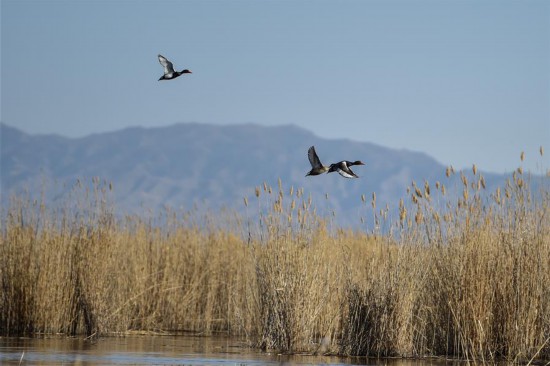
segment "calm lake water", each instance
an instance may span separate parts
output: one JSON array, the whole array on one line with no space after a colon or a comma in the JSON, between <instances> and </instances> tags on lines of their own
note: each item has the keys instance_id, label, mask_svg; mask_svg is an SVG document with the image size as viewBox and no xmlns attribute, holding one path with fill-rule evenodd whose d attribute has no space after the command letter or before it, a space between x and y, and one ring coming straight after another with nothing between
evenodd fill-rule
<instances>
[{"instance_id":1,"label":"calm lake water","mask_svg":"<svg viewBox=\"0 0 550 366\"><path fill-rule=\"evenodd\" d=\"M185 336L147 336L108 337L93 341L87 341L80 338L0 338L0 365L170 365L307 365L389 365L400 366L441 365L460 365L455 363L432 360L425 361L395 360L371 360L352 358L295 355L291 356L265 352L248 348L244 342L231 338L215 336L211 337Z\"/></svg>"}]
</instances>

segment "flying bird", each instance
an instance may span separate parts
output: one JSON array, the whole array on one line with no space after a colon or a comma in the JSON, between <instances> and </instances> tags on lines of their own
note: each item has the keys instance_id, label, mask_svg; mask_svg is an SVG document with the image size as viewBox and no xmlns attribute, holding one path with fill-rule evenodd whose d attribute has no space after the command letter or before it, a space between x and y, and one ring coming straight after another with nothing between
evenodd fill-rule
<instances>
[{"instance_id":1,"label":"flying bird","mask_svg":"<svg viewBox=\"0 0 550 366\"><path fill-rule=\"evenodd\" d=\"M163 56L159 54L158 57L160 64L163 66L164 70L164 75L158 80L168 80L176 78L183 74L189 73L193 73L189 70L185 69L181 71L175 71L172 62L171 62Z\"/></svg>"},{"instance_id":2,"label":"flying bird","mask_svg":"<svg viewBox=\"0 0 550 366\"><path fill-rule=\"evenodd\" d=\"M359 178L350 168L351 166L356 165L366 165L361 161L353 161L355 162L347 161L340 161L340 162L332 164L330 166L328 170L328 173L333 172L337 172L342 176L346 178Z\"/></svg>"},{"instance_id":3,"label":"flying bird","mask_svg":"<svg viewBox=\"0 0 550 366\"><path fill-rule=\"evenodd\" d=\"M311 146L308 150L308 158L312 167L312 168L306 175L306 176L315 175L319 175L328 171L329 167L324 166L321 162L317 154L316 153L314 146Z\"/></svg>"}]
</instances>

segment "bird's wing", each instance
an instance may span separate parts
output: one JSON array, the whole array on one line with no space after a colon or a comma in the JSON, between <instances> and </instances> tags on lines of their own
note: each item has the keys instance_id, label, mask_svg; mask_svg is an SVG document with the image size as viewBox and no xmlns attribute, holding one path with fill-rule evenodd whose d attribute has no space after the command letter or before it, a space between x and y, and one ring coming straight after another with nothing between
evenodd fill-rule
<instances>
[{"instance_id":1,"label":"bird's wing","mask_svg":"<svg viewBox=\"0 0 550 366\"><path fill-rule=\"evenodd\" d=\"M167 74L174 73L174 71L173 64L167 59L163 56L159 54L158 56L159 62L162 65L164 69L164 73Z\"/></svg>"},{"instance_id":2,"label":"bird's wing","mask_svg":"<svg viewBox=\"0 0 550 366\"><path fill-rule=\"evenodd\" d=\"M337 171L342 177L349 178L358 178L358 176L354 174L356 173L350 172L353 174L350 174L341 169L338 169Z\"/></svg>"},{"instance_id":3,"label":"bird's wing","mask_svg":"<svg viewBox=\"0 0 550 366\"><path fill-rule=\"evenodd\" d=\"M342 176L346 178L358 178L358 176L345 164L340 164L337 169L337 172Z\"/></svg>"},{"instance_id":4,"label":"bird's wing","mask_svg":"<svg viewBox=\"0 0 550 366\"><path fill-rule=\"evenodd\" d=\"M308 150L308 158L313 169L314 168L318 168L322 167L322 164L319 158L316 153L314 146L311 146Z\"/></svg>"}]
</instances>

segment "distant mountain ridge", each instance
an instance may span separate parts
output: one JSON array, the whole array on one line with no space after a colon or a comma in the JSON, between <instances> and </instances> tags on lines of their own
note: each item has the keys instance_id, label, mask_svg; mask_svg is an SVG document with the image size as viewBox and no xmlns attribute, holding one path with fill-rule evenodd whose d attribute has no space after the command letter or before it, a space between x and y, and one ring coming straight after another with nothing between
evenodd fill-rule
<instances>
[{"instance_id":1,"label":"distant mountain ridge","mask_svg":"<svg viewBox=\"0 0 550 366\"><path fill-rule=\"evenodd\" d=\"M339 139L329 140L323 139L304 129L291 125L268 127L252 124L230 125L214 125L194 123L183 123L165 127L151 128L133 127L113 132L96 134L80 138L67 138L55 135L31 135L4 124L0 125L0 178L2 199L26 188L33 194L38 195L46 180L60 186L73 184L78 179L84 180L96 177L112 183L115 188L115 206L119 212L140 214L144 209L157 210L167 206L177 209L190 208L193 204L204 205L213 209L224 207L243 210L243 197L254 197L254 188L266 184L276 187L280 178L285 190L291 187L304 189L304 194L311 195L314 204L324 213L336 212L340 223L354 227L367 209L360 196L365 195L369 201L374 191L377 196L378 207L395 206L413 180L420 186L426 180L433 184L437 181L445 181L445 167L434 159L423 153L385 148L371 143ZM367 165L354 168L360 179L346 179L334 173L313 177L304 177L310 167L307 157L307 149L313 144L316 148L322 163L327 164L341 160L363 160ZM486 178L488 186L503 182L503 176L488 174Z\"/></svg>"}]
</instances>

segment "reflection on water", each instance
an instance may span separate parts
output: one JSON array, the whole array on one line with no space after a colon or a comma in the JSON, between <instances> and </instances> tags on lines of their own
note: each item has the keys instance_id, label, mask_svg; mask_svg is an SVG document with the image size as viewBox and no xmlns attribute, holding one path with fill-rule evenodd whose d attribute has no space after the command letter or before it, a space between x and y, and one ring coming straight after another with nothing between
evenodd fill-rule
<instances>
[{"instance_id":1,"label":"reflection on water","mask_svg":"<svg viewBox=\"0 0 550 366\"><path fill-rule=\"evenodd\" d=\"M443 362L384 361L378 361L350 358L296 355L292 356L261 352L246 347L244 343L234 338L221 337L175 336L149 336L106 337L92 342L77 338L44 338L40 339L20 338L0 338L0 365L320 365L378 365L389 364L397 366L444 365Z\"/></svg>"}]
</instances>

